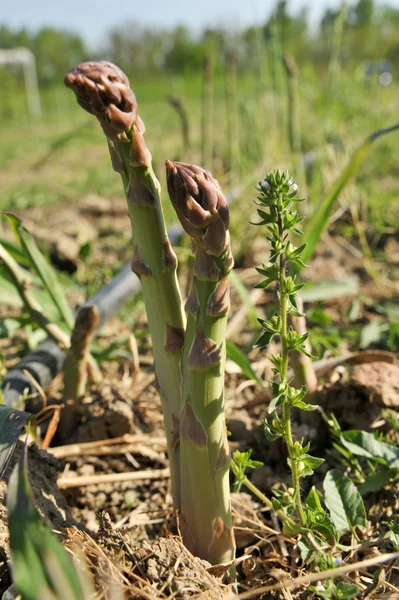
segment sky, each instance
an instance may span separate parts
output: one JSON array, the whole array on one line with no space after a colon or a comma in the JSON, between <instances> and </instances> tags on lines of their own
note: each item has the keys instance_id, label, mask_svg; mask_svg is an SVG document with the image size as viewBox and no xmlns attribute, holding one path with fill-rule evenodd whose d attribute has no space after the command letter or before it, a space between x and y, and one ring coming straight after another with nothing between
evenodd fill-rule
<instances>
[{"instance_id":1,"label":"sky","mask_svg":"<svg viewBox=\"0 0 399 600\"><path fill-rule=\"evenodd\" d=\"M222 26L237 29L256 23L263 23L270 14L275 4L274 0L121 0L64 0L20 0L16 3L5 0L1 0L0 23L13 28L26 27L32 30L36 30L44 26L49 26L73 30L82 34L87 42L94 48L101 43L101 39L110 28L132 21L136 21L143 25L166 28L182 24L197 32L205 27ZM337 8L342 0L288 0L289 11L294 13L307 6L311 24L314 28L327 7ZM375 0L375 4L389 4L399 8L399 0Z\"/></svg>"}]
</instances>

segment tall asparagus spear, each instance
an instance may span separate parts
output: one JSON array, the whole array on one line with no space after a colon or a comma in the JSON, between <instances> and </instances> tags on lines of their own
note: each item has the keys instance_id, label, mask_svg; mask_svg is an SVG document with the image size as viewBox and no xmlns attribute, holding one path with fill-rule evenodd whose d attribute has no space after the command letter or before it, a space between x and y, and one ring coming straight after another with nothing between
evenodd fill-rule
<instances>
[{"instance_id":1,"label":"tall asparagus spear","mask_svg":"<svg viewBox=\"0 0 399 600\"><path fill-rule=\"evenodd\" d=\"M181 478L183 483L181 493L182 532L185 543L194 553L212 563L228 562L234 558L235 547L232 526L229 481L229 466L230 460L224 415L224 380L225 346L227 315L230 303L228 274L233 265L229 234L229 213L226 200L219 185L210 172L196 166L183 163L166 161L168 190L171 200L184 229L191 236L195 257L191 289L186 305L188 316L182 363L183 377L183 405L180 418Z\"/></svg>"},{"instance_id":2,"label":"tall asparagus spear","mask_svg":"<svg viewBox=\"0 0 399 600\"><path fill-rule=\"evenodd\" d=\"M125 74L112 63L101 61L80 64L66 75L65 84L75 92L79 104L90 113L96 116L107 138L113 167L121 175L126 195L131 224L134 249L131 269L140 277L152 340L156 371L161 394L171 470L173 499L176 507L180 506L180 478L178 420L181 403L181 380L180 361L184 336L185 318L176 276L177 259L168 239L160 201L160 186L151 166L151 156L143 137L145 127L138 114L136 99Z\"/></svg>"}]
</instances>

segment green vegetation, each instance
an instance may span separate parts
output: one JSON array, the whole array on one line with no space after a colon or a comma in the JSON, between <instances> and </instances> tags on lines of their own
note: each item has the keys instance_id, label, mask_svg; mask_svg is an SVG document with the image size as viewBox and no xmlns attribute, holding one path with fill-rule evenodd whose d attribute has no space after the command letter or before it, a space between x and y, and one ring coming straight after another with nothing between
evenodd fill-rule
<instances>
[{"instance_id":1,"label":"green vegetation","mask_svg":"<svg viewBox=\"0 0 399 600\"><path fill-rule=\"evenodd\" d=\"M398 558L388 554L389 546L399 550L399 527L394 517L385 523L383 532L369 529L368 498L399 481L398 419L394 410L384 412L385 433L340 427L340 415L320 410L316 389L326 372L313 355L328 362L333 354L369 349L398 351L399 319L395 270L399 227L397 106L399 61L399 10L377 7L369 0L325 12L317 35L308 33L305 13L290 16L284 0L279 1L269 21L237 34L211 29L195 39L185 28L164 32L127 25L109 32L108 56L127 72L135 92L120 68L105 62L87 62L68 72L66 84L74 90L82 107L98 118L101 128L78 108L60 82L72 64L91 58L80 36L46 28L36 34L0 27L0 49L24 45L36 54L44 118L29 122L22 80L18 71L0 68L2 135L0 142L0 209L19 213L45 207L80 206L89 196L92 204L119 197L121 179L132 229L102 233L114 255L108 261L95 250L96 242L77 239L76 273L56 274L39 234L37 242L18 217L6 211L0 237L1 339L9 338L21 354L48 336L66 350L59 441L67 442L88 385L102 382L95 359L131 358L125 335L110 343L91 340L100 320L96 308L86 303L74 314L72 306L100 287L133 255L132 269L141 281L142 295L122 310L121 317L130 329L145 306L163 412L174 508L185 546L214 565L223 563L234 578L235 544L230 495L230 467L235 477L235 492L244 487L278 517L286 541L295 540L295 564L312 576L309 593L328 600L359 598L367 586L344 578L356 552L362 559L372 546L379 549L381 562ZM24 465L20 460L10 480L9 524L15 583L24 598L89 598L87 586L33 506ZM230 458L224 411L226 355L261 395L260 422L266 437L261 450L273 443L289 478L259 490L252 475L262 466L257 448L244 441ZM16 408L0 407L0 471L4 471L23 428L32 421L22 409L26 396ZM311 455L307 437L308 411L324 423L333 443L322 459ZM226 338L231 285L244 310L245 336L236 344ZM264 259L257 271L264 279L254 287L264 289L261 314L251 287L233 269L234 260L247 273ZM167 231L177 216L192 246L171 247ZM373 70L381 59L394 76L391 85L383 86ZM250 199L256 180L258 224L266 229L266 243L249 224L257 219ZM254 364L266 347L271 381ZM147 332L133 328L142 352L150 355ZM338 250L340 254L330 274L329 258ZM308 201L303 204L297 186L303 189ZM228 209L229 193L237 199ZM370 586L378 584L379 570ZM285 169L295 174L298 186Z\"/></svg>"}]
</instances>

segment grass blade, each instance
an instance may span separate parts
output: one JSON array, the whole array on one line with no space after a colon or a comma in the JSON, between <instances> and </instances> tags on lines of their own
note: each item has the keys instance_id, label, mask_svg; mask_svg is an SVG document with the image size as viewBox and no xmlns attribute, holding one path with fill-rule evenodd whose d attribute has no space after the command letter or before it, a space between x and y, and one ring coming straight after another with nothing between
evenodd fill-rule
<instances>
[{"instance_id":1,"label":"grass blade","mask_svg":"<svg viewBox=\"0 0 399 600\"><path fill-rule=\"evenodd\" d=\"M10 479L7 501L13 578L18 591L22 596L24 600L41 600L46 597L55 600L84 600L84 594L79 576L65 549L51 530L44 521L34 505L25 468L25 460L21 460L15 467Z\"/></svg>"},{"instance_id":2,"label":"grass blade","mask_svg":"<svg viewBox=\"0 0 399 600\"><path fill-rule=\"evenodd\" d=\"M229 275L231 283L239 295L243 303L247 309L247 313L248 321L251 326L258 325L256 309L246 288L233 268Z\"/></svg>"},{"instance_id":3,"label":"grass blade","mask_svg":"<svg viewBox=\"0 0 399 600\"><path fill-rule=\"evenodd\" d=\"M4 213L8 220L12 229L22 248L28 257L34 270L40 278L45 288L51 297L58 311L60 316L68 327L72 329L74 322L74 314L66 298L62 287L59 282L55 272L42 254L32 236L25 227L20 219L11 213Z\"/></svg>"},{"instance_id":4,"label":"grass blade","mask_svg":"<svg viewBox=\"0 0 399 600\"><path fill-rule=\"evenodd\" d=\"M43 312L43 306L31 289L32 279L29 272L22 268L7 251L0 242L0 259L3 263L8 275L13 282L23 302L33 321L45 330L47 334L63 346L69 347L69 335L53 320ZM52 310L56 308L50 296L46 294L51 303ZM66 327L65 323L61 324Z\"/></svg>"},{"instance_id":5,"label":"grass blade","mask_svg":"<svg viewBox=\"0 0 399 600\"><path fill-rule=\"evenodd\" d=\"M350 296L357 296L359 292L359 280L357 276L352 276L336 281L320 281L310 284L306 284L299 294L303 302L315 302Z\"/></svg>"},{"instance_id":6,"label":"grass blade","mask_svg":"<svg viewBox=\"0 0 399 600\"><path fill-rule=\"evenodd\" d=\"M236 363L240 368L245 376L250 380L254 380L261 386L263 390L267 389L264 382L253 370L251 366L250 362L244 353L230 340L226 340L226 349L227 357Z\"/></svg>"},{"instance_id":7,"label":"grass blade","mask_svg":"<svg viewBox=\"0 0 399 600\"><path fill-rule=\"evenodd\" d=\"M310 260L323 232L328 225L331 212L333 207L341 192L350 180L355 177L365 158L371 149L373 142L384 135L399 129L399 123L390 127L379 130L368 136L358 149L353 153L349 162L341 174L336 181L331 190L322 203L319 209L314 211L312 218L310 218L305 230L304 239L307 245L302 255L303 261L306 263Z\"/></svg>"},{"instance_id":8,"label":"grass blade","mask_svg":"<svg viewBox=\"0 0 399 600\"><path fill-rule=\"evenodd\" d=\"M20 434L21 434L23 428L31 417L28 413L2 405L0 407L0 480L3 476L9 461L13 453Z\"/></svg>"}]
</instances>

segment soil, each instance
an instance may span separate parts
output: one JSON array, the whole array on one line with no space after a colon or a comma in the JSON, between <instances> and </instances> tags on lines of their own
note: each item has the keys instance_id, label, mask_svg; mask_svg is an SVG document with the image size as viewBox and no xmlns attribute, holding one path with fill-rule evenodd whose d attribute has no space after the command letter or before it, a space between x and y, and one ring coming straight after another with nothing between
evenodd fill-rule
<instances>
[{"instance_id":1,"label":"soil","mask_svg":"<svg viewBox=\"0 0 399 600\"><path fill-rule=\"evenodd\" d=\"M102 363L103 383L90 387L78 412L70 440L61 439L62 422L49 450L41 450L34 444L29 447L29 470L32 492L39 510L53 529L62 533L63 542L77 556L86 575L100 592L98 598L165 598L215 600L226 598L233 592L268 585L303 574L296 541L283 535L275 515L244 490L232 496L237 552L236 566L238 584L232 585L228 567L214 567L194 557L184 547L178 534L178 521L172 511L161 408L152 365L149 338L140 339L140 371L128 360ZM385 409L395 412L399 402L399 368L393 357L391 365L384 360L335 368L325 374L314 399L326 413L334 413L343 429L389 430ZM284 446L280 443L266 444L263 425L270 397L254 382L249 382L230 360L226 366L226 411L231 449L252 450L252 458L265 464L251 473L250 479L263 493L270 494L271 487L290 486ZM85 218L88 224L85 243L96 237L99 247L90 259L95 269L98 257L107 255L111 266L128 257L117 250L112 237L119 228L126 232L127 218L118 203L89 198L78 208L70 207L69 224ZM331 433L319 412L295 415L294 433L311 441L312 454L328 460L306 484L319 486L327 469L333 466ZM310 271L318 277L332 279L348 273L348 256L336 240L327 238ZM11 584L5 500L8 477L24 446L21 441L0 487L0 596ZM399 508L396 489L387 487L366 497L371 530L378 534L382 522L391 518ZM231 336L247 353L258 375L266 380L271 377L271 367L260 350L248 350L253 334L244 314ZM45 240L57 255L54 263L65 261L79 273L83 265L75 246L83 234L69 226L63 234L73 242L64 244L64 254L55 248L53 239ZM264 261L264 245L261 241L254 245L252 256L241 261L240 277L249 290L255 281L252 265ZM115 317L106 327L106 344L130 333L130 328ZM258 598L313 598L312 594L303 589L297 592L284 589L254 596ZM14 363L24 338L19 332L13 340L3 344L8 367ZM47 393L47 404L60 403L63 379L58 376ZM129 472L156 470L160 476L131 483L128 479ZM329 304L330 313L339 320L348 307L348 301L340 299ZM124 473L127 481L95 483L98 476ZM233 292L232 321L241 308L240 298ZM354 258L349 266L352 273L361 269L361 260ZM378 297L379 290L367 280L369 297ZM34 224L41 216L32 210L26 218ZM145 316L141 316L136 323L137 329L146 330ZM258 311L267 310L265 294L259 302ZM86 485L70 485L78 476ZM359 560L367 555L353 553L352 560ZM41 427L42 440L48 423L48 419ZM392 255L397 261L397 246L392 246ZM59 211L54 217L60 222Z\"/></svg>"}]
</instances>

